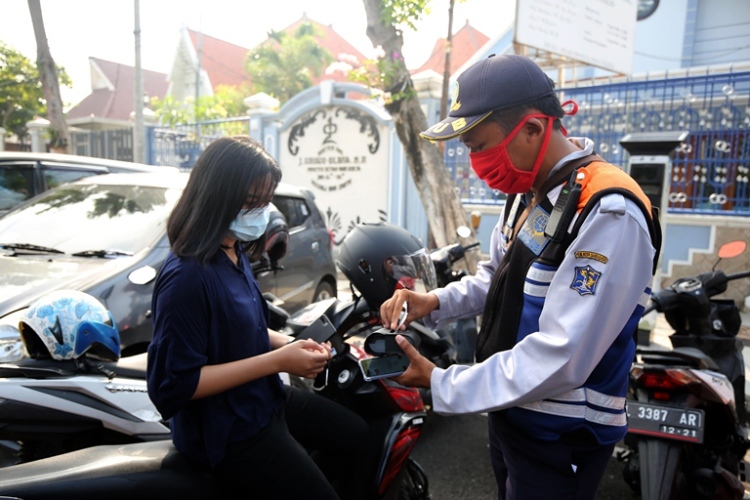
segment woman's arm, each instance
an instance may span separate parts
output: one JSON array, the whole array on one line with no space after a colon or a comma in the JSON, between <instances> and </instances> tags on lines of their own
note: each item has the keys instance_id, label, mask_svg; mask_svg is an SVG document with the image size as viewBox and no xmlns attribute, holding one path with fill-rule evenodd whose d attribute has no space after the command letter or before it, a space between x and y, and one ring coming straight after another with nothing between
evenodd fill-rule
<instances>
[{"instance_id":1,"label":"woman's arm","mask_svg":"<svg viewBox=\"0 0 750 500\"><path fill-rule=\"evenodd\" d=\"M206 365L201 368L198 384L191 400L199 399L215 395L243 384L275 373L284 372L307 378L313 378L324 369L330 357L330 352L323 346L312 340L303 340L286 345L267 353L231 362L215 365Z\"/></svg>"},{"instance_id":2,"label":"woman's arm","mask_svg":"<svg viewBox=\"0 0 750 500\"><path fill-rule=\"evenodd\" d=\"M271 348L273 350L277 349L291 342L294 338L284 334L268 329L269 337Z\"/></svg>"}]
</instances>

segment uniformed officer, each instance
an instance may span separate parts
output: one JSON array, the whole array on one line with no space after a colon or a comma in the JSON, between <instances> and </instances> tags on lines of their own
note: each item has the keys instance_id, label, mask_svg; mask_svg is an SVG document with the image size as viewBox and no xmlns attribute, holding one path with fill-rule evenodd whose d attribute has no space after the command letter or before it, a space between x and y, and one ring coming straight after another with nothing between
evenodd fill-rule
<instances>
[{"instance_id":1,"label":"uniformed officer","mask_svg":"<svg viewBox=\"0 0 750 500\"><path fill-rule=\"evenodd\" d=\"M647 197L629 175L595 155L590 139L568 140L561 121L566 112L554 92L554 83L531 59L515 55L500 55L477 62L458 77L448 117L421 134L427 140L438 141L458 137L469 150L472 168L490 187L509 195L503 215L494 228L490 243L490 260L480 263L477 274L428 293L399 290L380 307L383 325L394 329L403 303L408 302L408 322L424 317L427 324L436 327L455 319L482 314L475 364L437 368L404 341L399 343L412 361L408 371L394 380L405 385L431 388L435 413L450 415L488 412L491 457L500 499L593 498L616 442L626 435L625 395L635 348L634 333L648 297L661 238Z\"/></svg>"}]
</instances>

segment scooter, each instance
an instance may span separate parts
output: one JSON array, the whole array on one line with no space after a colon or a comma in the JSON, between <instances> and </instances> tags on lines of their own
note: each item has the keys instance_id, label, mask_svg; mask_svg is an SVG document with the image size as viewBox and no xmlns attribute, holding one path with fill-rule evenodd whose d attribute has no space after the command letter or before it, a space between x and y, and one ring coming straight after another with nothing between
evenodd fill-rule
<instances>
[{"instance_id":1,"label":"scooter","mask_svg":"<svg viewBox=\"0 0 750 500\"><path fill-rule=\"evenodd\" d=\"M140 497L155 498L215 498L220 487L211 476L196 469L175 450L169 439L162 434L161 439L136 443L95 446L0 469L0 494L23 499L101 497L112 499ZM331 328L330 334L324 339L334 346L334 354L326 371L310 385L301 379L287 375L286 383L317 391L323 396L335 400L362 415L382 446L373 480L373 498L399 498L419 500L429 498L427 477L419 464L409 456L419 436L426 416L419 392L382 379L366 383L358 367L358 359L368 356L362 348L348 344L345 330ZM108 383L99 380L103 390L91 395L84 394L74 387L76 377L70 377L58 368L56 377L69 380L68 398L88 407L93 421L100 418L98 412L114 414L133 423L142 416L118 410L111 400L120 396L119 391L106 395L107 390L121 389L125 395L142 394L132 388L145 387L145 381L136 379L136 367L132 365L128 385L113 382L119 374ZM328 318L308 310L306 324L297 322L284 329L285 333L300 337L321 322L332 324ZM46 376L51 367L27 375ZM141 376L145 376L145 356L133 357L143 363ZM102 366L99 371L118 367ZM103 418L97 425L107 426ZM150 415L158 421L158 415Z\"/></svg>"},{"instance_id":2,"label":"scooter","mask_svg":"<svg viewBox=\"0 0 750 500\"><path fill-rule=\"evenodd\" d=\"M90 495L106 495L111 498L141 496L171 498L213 498L217 487L209 476L194 470L172 447L168 422L163 421L148 397L145 378L147 363L146 353L109 362L81 358L67 361L23 359L18 362L0 365L0 436L5 452L0 454L7 468L0 471L0 494L32 498ZM419 435L425 415L423 403L417 390L402 387L388 381L365 382L358 368L358 359L367 356L361 348L347 344L347 332L357 316L344 313L336 318L345 323L330 336L337 349L326 373L323 395L340 402L362 415L383 444L377 469L373 475L373 498L385 498L391 495L409 499L429 499L427 478L421 468L409 455ZM323 312L296 314L293 321L280 300L270 294L264 294L269 310L269 327L295 337L321 321ZM299 379L281 374L286 383L314 390ZM278 267L277 259L261 259L263 265ZM121 467L127 471L127 487L122 489ZM332 372L336 383L328 385L328 375Z\"/></svg>"},{"instance_id":3,"label":"scooter","mask_svg":"<svg viewBox=\"0 0 750 500\"><path fill-rule=\"evenodd\" d=\"M636 359L630 370L627 410L629 430L624 442L626 448L617 458L626 463L622 475L632 489L646 499L743 499L745 466L744 457L750 446L745 420L745 380L741 341L736 337L741 323L738 308L734 301L713 298L726 291L729 282L750 277L750 271L726 275L715 267L710 271L696 276L679 279L667 288L654 293L644 315L654 310L663 314L674 331L670 337L672 350L640 347L636 351ZM745 250L746 242L738 241L723 245L718 252L719 260L738 256Z\"/></svg>"},{"instance_id":4,"label":"scooter","mask_svg":"<svg viewBox=\"0 0 750 500\"><path fill-rule=\"evenodd\" d=\"M288 384L312 390L360 414L369 424L372 432L383 445L379 458L375 484L378 495L389 498L395 493L399 499L429 499L428 479L421 467L410 455L420 435L426 416L424 403L418 390L402 386L386 378L366 381L359 364L361 360L372 356L365 351L366 338L379 328L370 322L371 312L365 302L355 300L343 301L337 298L330 298L307 306L289 317L282 332L298 339L321 323L328 324L329 334L313 339L330 342L332 349L332 358L326 369L313 380L289 376Z\"/></svg>"}]
</instances>

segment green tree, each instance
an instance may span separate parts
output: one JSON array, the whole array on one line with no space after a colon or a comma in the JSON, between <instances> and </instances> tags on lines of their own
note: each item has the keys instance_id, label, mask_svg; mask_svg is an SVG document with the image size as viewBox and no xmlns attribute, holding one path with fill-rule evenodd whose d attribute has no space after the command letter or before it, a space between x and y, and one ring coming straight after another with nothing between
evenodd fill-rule
<instances>
[{"instance_id":1,"label":"green tree","mask_svg":"<svg viewBox=\"0 0 750 500\"><path fill-rule=\"evenodd\" d=\"M415 29L415 23L424 15L429 14L428 5L431 0L363 0L367 16L367 34L374 47L381 47L382 51L375 64L376 71L369 73L370 85L380 89L385 95L385 106L393 119L397 134L403 146L410 171L429 222L430 232L437 246L444 246L455 241L456 230L459 225L470 226L466 212L463 207L454 182L447 169L440 149L434 144L419 137L419 133L429 127L414 88L410 75L402 55L403 40L402 29ZM472 272L476 269L478 257L474 251L466 254L467 265ZM464 243L476 241L473 235Z\"/></svg>"},{"instance_id":2,"label":"green tree","mask_svg":"<svg viewBox=\"0 0 750 500\"><path fill-rule=\"evenodd\" d=\"M0 126L23 140L27 134L26 123L35 117L46 114L46 108L42 86L37 69L34 63L12 47L0 41ZM61 85L70 85L70 80L63 68L58 68L58 73Z\"/></svg>"},{"instance_id":3,"label":"green tree","mask_svg":"<svg viewBox=\"0 0 750 500\"><path fill-rule=\"evenodd\" d=\"M248 53L245 69L252 79L254 92L264 92L278 99L282 104L297 94L313 85L313 77L319 77L335 59L328 50L320 46L317 39L319 35L311 23L302 23L293 34L273 31L269 33L268 40Z\"/></svg>"},{"instance_id":4,"label":"green tree","mask_svg":"<svg viewBox=\"0 0 750 500\"><path fill-rule=\"evenodd\" d=\"M195 98L189 97L182 101L176 100L173 96L169 95L162 99L155 97L151 99L151 106L160 124L167 127L173 127L177 125L236 117L244 115L244 107L243 100L249 93L249 86L233 86L219 85L212 96L199 96L197 105L193 105ZM243 125L238 123L234 125L230 123L224 125L226 133L246 133L247 129L242 129ZM237 130L231 128L236 126Z\"/></svg>"}]
</instances>

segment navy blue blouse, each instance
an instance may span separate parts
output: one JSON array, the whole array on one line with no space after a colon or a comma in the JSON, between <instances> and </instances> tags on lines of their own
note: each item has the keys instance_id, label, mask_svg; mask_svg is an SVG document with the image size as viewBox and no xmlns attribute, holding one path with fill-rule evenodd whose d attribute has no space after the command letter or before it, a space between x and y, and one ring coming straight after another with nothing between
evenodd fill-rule
<instances>
[{"instance_id":1,"label":"navy blue blouse","mask_svg":"<svg viewBox=\"0 0 750 500\"><path fill-rule=\"evenodd\" d=\"M214 260L204 266L192 258L179 258L170 253L156 279L152 300L154 332L148 351L148 386L149 396L163 417L171 420L172 439L176 448L184 454L207 465L214 466L222 461L228 444L249 439L268 425L274 413L279 412L283 406L285 398L280 377L276 374L258 379L214 396L191 401L198 384L201 367L229 362L269 352L270 344L267 327L268 310L245 254L241 252L238 266L234 265L226 254L220 251Z\"/></svg>"}]
</instances>

